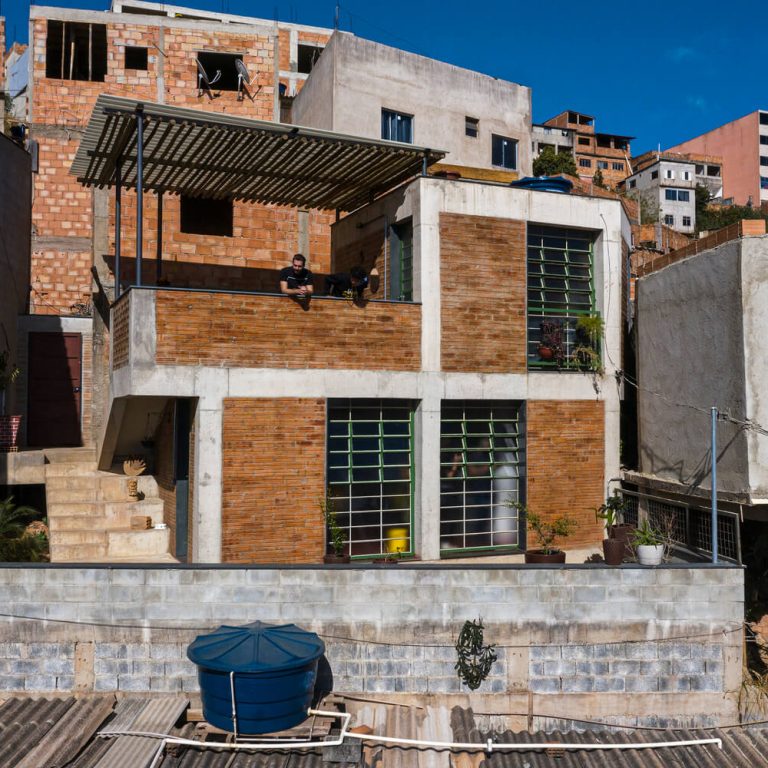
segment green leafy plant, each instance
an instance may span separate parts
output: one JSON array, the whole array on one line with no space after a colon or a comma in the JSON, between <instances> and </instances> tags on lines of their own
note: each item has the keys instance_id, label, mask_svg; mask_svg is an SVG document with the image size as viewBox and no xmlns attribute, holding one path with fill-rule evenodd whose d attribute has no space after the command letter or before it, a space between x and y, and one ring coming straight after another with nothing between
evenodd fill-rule
<instances>
[{"instance_id":1,"label":"green leafy plant","mask_svg":"<svg viewBox=\"0 0 768 768\"><path fill-rule=\"evenodd\" d=\"M19 367L11 363L8 350L0 352L0 391L5 390L8 386L16 381L20 373Z\"/></svg>"},{"instance_id":2,"label":"green leafy plant","mask_svg":"<svg viewBox=\"0 0 768 768\"><path fill-rule=\"evenodd\" d=\"M599 507L595 509L596 520L604 520L607 528L622 524L624 519L623 516L628 507L627 501L622 497L618 495L614 495L607 498L605 502Z\"/></svg>"},{"instance_id":3,"label":"green leafy plant","mask_svg":"<svg viewBox=\"0 0 768 768\"><path fill-rule=\"evenodd\" d=\"M600 351L604 328L604 321L599 314L580 316L577 320L575 326L576 330L577 344L572 353L572 358L582 367L597 373L602 373L603 369Z\"/></svg>"},{"instance_id":4,"label":"green leafy plant","mask_svg":"<svg viewBox=\"0 0 768 768\"><path fill-rule=\"evenodd\" d=\"M538 549L544 554L554 554L562 551L553 544L557 538L566 538L576 529L576 522L566 515L562 515L548 521L538 513L531 511L526 505L514 500L508 500L505 505L516 510L526 521L527 529L535 534L539 544Z\"/></svg>"},{"instance_id":5,"label":"green leafy plant","mask_svg":"<svg viewBox=\"0 0 768 768\"><path fill-rule=\"evenodd\" d=\"M38 527L33 533L27 533L27 523L29 519L39 514L33 507L14 505L13 496L9 497L0 502L0 562L42 562L47 560L48 550L48 538L40 532Z\"/></svg>"},{"instance_id":6,"label":"green leafy plant","mask_svg":"<svg viewBox=\"0 0 768 768\"><path fill-rule=\"evenodd\" d=\"M339 524L331 489L330 486L326 492L325 497L320 499L320 506L326 526L328 537L328 543L336 556L343 556L345 546L347 539L345 531Z\"/></svg>"},{"instance_id":7,"label":"green leafy plant","mask_svg":"<svg viewBox=\"0 0 768 768\"><path fill-rule=\"evenodd\" d=\"M664 538L662 533L657 529L651 526L646 518L633 533L632 541L634 546L657 546L664 543Z\"/></svg>"},{"instance_id":8,"label":"green leafy plant","mask_svg":"<svg viewBox=\"0 0 768 768\"><path fill-rule=\"evenodd\" d=\"M569 152L556 152L553 147L548 147L543 148L538 157L533 160L532 171L535 176L554 176L562 174L566 174L577 177L578 173L573 155Z\"/></svg>"},{"instance_id":9,"label":"green leafy plant","mask_svg":"<svg viewBox=\"0 0 768 768\"><path fill-rule=\"evenodd\" d=\"M494 644L484 644L484 628L481 617L476 620L466 621L461 630L455 646L458 658L455 668L461 680L471 690L476 690L488 676L497 657Z\"/></svg>"}]
</instances>

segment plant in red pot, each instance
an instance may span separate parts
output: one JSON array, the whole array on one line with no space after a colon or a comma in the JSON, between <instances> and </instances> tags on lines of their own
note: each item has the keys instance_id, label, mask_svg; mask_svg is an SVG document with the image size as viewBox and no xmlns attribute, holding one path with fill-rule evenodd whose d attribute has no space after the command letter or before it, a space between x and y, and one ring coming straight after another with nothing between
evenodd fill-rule
<instances>
[{"instance_id":1,"label":"plant in red pot","mask_svg":"<svg viewBox=\"0 0 768 768\"><path fill-rule=\"evenodd\" d=\"M538 547L533 549L526 549L524 562L534 564L538 563L551 564L566 563L566 553L555 545L556 539L568 537L576 527L576 522L566 516L565 514L548 520L538 513L532 511L522 504L515 501L509 501L507 505L516 510L526 521L527 530L533 533L538 543Z\"/></svg>"},{"instance_id":2,"label":"plant in red pot","mask_svg":"<svg viewBox=\"0 0 768 768\"><path fill-rule=\"evenodd\" d=\"M634 527L624 523L624 514L628 507L627 501L621 496L616 494L607 498L601 506L595 510L596 520L604 520L606 537L603 542L604 557L607 565L620 565L626 555L631 554L630 543Z\"/></svg>"},{"instance_id":3,"label":"plant in red pot","mask_svg":"<svg viewBox=\"0 0 768 768\"><path fill-rule=\"evenodd\" d=\"M562 321L554 319L541 320L540 327L541 334L539 345L537 349L539 356L542 361L549 361L553 362L558 366L562 365L565 356L563 339L564 331L564 325Z\"/></svg>"},{"instance_id":4,"label":"plant in red pot","mask_svg":"<svg viewBox=\"0 0 768 768\"><path fill-rule=\"evenodd\" d=\"M8 389L16 380L21 372L18 366L10 362L9 351L5 350L0 355L0 452L18 451L18 437L21 421L21 415L6 415L6 394Z\"/></svg>"}]
</instances>

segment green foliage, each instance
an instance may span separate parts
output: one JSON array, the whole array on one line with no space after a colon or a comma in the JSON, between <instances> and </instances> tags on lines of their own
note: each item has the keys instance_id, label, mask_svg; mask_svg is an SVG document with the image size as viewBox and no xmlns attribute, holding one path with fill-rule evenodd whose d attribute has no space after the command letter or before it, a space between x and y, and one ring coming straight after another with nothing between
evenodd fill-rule
<instances>
[{"instance_id":1,"label":"green foliage","mask_svg":"<svg viewBox=\"0 0 768 768\"><path fill-rule=\"evenodd\" d=\"M708 207L712 199L708 189L702 185L697 185L695 192L696 224L697 231L712 231L720 229L743 219L768 219L767 215L762 213L760 209L747 206L724 206Z\"/></svg>"},{"instance_id":2,"label":"green foliage","mask_svg":"<svg viewBox=\"0 0 768 768\"><path fill-rule=\"evenodd\" d=\"M597 373L602 373L601 344L604 327L604 321L600 315L586 315L578 318L576 322L577 343L571 355L581 367Z\"/></svg>"},{"instance_id":3,"label":"green foliage","mask_svg":"<svg viewBox=\"0 0 768 768\"><path fill-rule=\"evenodd\" d=\"M562 174L566 174L574 176L578 175L578 173L573 155L570 152L566 153L558 153L551 147L545 147L538 156L533 160L532 171L535 176L556 176Z\"/></svg>"},{"instance_id":4,"label":"green foliage","mask_svg":"<svg viewBox=\"0 0 768 768\"><path fill-rule=\"evenodd\" d=\"M656 546L664 543L664 538L662 533L658 530L651 526L646 518L633 533L633 539L632 541L634 546Z\"/></svg>"},{"instance_id":5,"label":"green foliage","mask_svg":"<svg viewBox=\"0 0 768 768\"><path fill-rule=\"evenodd\" d=\"M462 681L472 690L476 690L487 677L497 657L494 644L483 645L484 637L482 619L478 617L478 621L465 621L455 646L458 658L455 668Z\"/></svg>"},{"instance_id":6,"label":"green foliage","mask_svg":"<svg viewBox=\"0 0 768 768\"><path fill-rule=\"evenodd\" d=\"M526 521L527 529L535 534L539 544L538 548L545 554L553 554L561 551L554 544L555 539L568 537L576 529L576 522L566 515L562 515L551 520L546 520L538 513L531 511L526 505L511 499L506 502L507 506L517 511Z\"/></svg>"},{"instance_id":7,"label":"green foliage","mask_svg":"<svg viewBox=\"0 0 768 768\"><path fill-rule=\"evenodd\" d=\"M39 517L39 513L31 507L25 506L16 506L13 502L13 497L9 496L5 501L0 501L0 562L43 562L47 560L48 550L47 536L41 534L29 535L25 534L26 525L32 518Z\"/></svg>"},{"instance_id":8,"label":"green foliage","mask_svg":"<svg viewBox=\"0 0 768 768\"><path fill-rule=\"evenodd\" d=\"M658 201L648 196L638 192L634 192L626 196L637 202L639 207L640 224L646 224L659 223L660 206Z\"/></svg>"},{"instance_id":9,"label":"green foliage","mask_svg":"<svg viewBox=\"0 0 768 768\"><path fill-rule=\"evenodd\" d=\"M595 509L596 520L604 520L607 527L618 525L624 520L623 516L628 506L627 501L621 496L615 495L607 498L605 502L600 507Z\"/></svg>"},{"instance_id":10,"label":"green foliage","mask_svg":"<svg viewBox=\"0 0 768 768\"><path fill-rule=\"evenodd\" d=\"M320 506L326 525L328 537L328 541L335 555L340 556L344 555L344 546L346 542L346 533L339 524L332 494L331 488L329 487L324 498L320 499Z\"/></svg>"},{"instance_id":11,"label":"green foliage","mask_svg":"<svg viewBox=\"0 0 768 768\"><path fill-rule=\"evenodd\" d=\"M20 373L20 369L16 365L11 363L8 350L4 350L3 352L0 352L0 391L4 390L17 379Z\"/></svg>"},{"instance_id":12,"label":"green foliage","mask_svg":"<svg viewBox=\"0 0 768 768\"><path fill-rule=\"evenodd\" d=\"M602 188L606 188L602 171L599 167L595 172L593 176L593 181L594 185Z\"/></svg>"}]
</instances>

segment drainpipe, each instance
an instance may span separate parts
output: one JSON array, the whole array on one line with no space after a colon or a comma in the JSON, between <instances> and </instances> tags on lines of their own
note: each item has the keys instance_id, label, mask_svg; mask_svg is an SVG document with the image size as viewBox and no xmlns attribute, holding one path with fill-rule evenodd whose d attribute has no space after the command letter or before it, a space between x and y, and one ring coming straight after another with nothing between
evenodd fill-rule
<instances>
[{"instance_id":1,"label":"drainpipe","mask_svg":"<svg viewBox=\"0 0 768 768\"><path fill-rule=\"evenodd\" d=\"M717 499L717 478L716 473L717 465L716 438L716 425L718 412L716 407L711 407L711 414L711 508L712 562L717 564L718 560Z\"/></svg>"}]
</instances>

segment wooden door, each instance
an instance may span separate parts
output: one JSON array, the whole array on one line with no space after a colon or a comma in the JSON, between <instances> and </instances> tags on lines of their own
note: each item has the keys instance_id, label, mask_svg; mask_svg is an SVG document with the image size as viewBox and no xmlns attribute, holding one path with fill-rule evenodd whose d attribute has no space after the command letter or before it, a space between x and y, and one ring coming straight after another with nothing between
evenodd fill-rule
<instances>
[{"instance_id":1,"label":"wooden door","mask_svg":"<svg viewBox=\"0 0 768 768\"><path fill-rule=\"evenodd\" d=\"M78 333L55 333L37 332L29 334L29 358L27 444L31 447L49 447L80 446L82 442L81 428L82 336Z\"/></svg>"}]
</instances>

